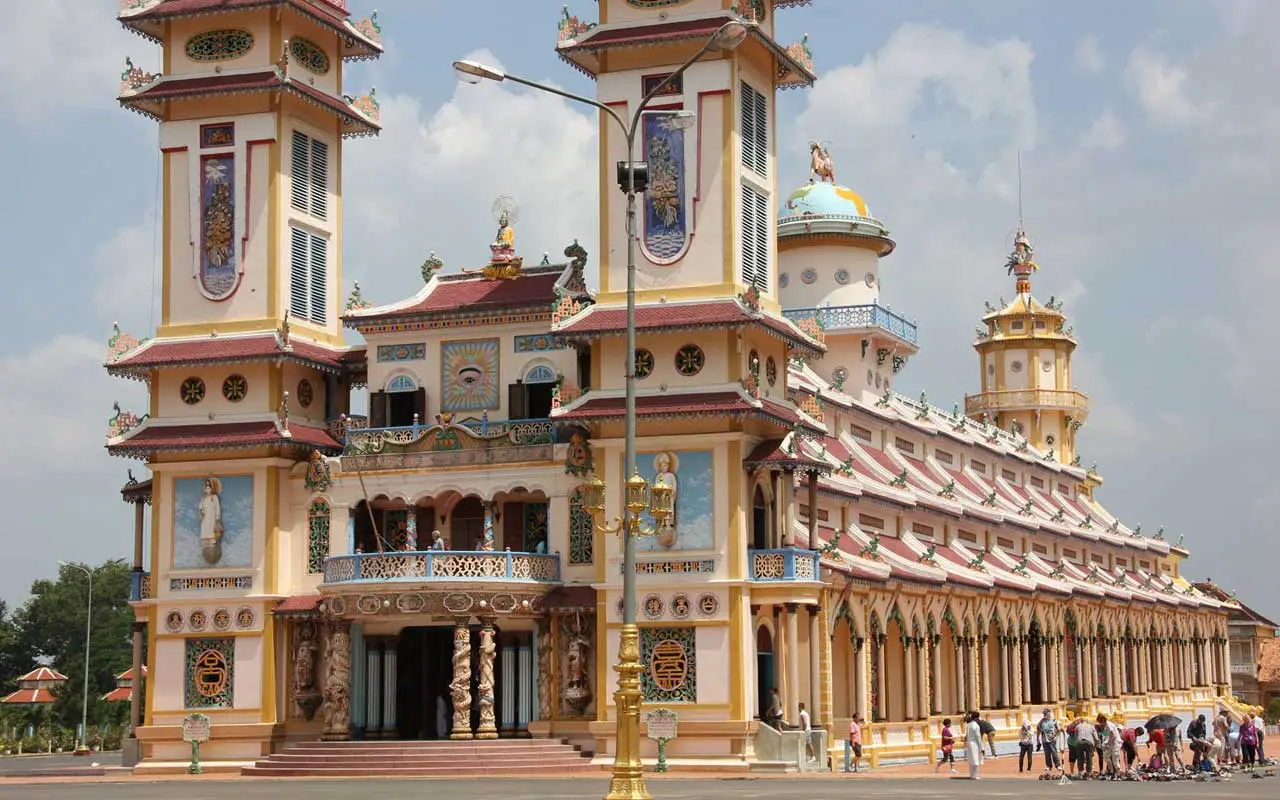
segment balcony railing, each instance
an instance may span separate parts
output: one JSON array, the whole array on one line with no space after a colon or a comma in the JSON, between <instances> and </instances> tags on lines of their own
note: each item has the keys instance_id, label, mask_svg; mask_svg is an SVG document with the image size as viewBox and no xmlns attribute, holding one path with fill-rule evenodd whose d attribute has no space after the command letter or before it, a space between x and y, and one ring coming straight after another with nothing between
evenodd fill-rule
<instances>
[{"instance_id":1,"label":"balcony railing","mask_svg":"<svg viewBox=\"0 0 1280 800\"><path fill-rule=\"evenodd\" d=\"M133 602L148 599L152 596L151 589L151 574L148 572L132 572L131 577L130 600Z\"/></svg>"},{"instance_id":2,"label":"balcony railing","mask_svg":"<svg viewBox=\"0 0 1280 800\"><path fill-rule=\"evenodd\" d=\"M471 466L553 460L554 454L555 425L549 418L501 421L471 420L445 423L376 428L348 428L342 440L344 444L343 470L376 470L432 467Z\"/></svg>"},{"instance_id":3,"label":"balcony railing","mask_svg":"<svg viewBox=\"0 0 1280 800\"><path fill-rule=\"evenodd\" d=\"M390 582L499 581L518 583L552 584L560 582L560 554L535 554L531 553L435 550L431 551L398 551L382 553L364 553L327 557L324 567L324 583L331 584Z\"/></svg>"},{"instance_id":4,"label":"balcony railing","mask_svg":"<svg viewBox=\"0 0 1280 800\"><path fill-rule=\"evenodd\" d=\"M833 306L814 308L801 308L784 310L784 315L794 322L811 319L816 320L827 331L869 328L879 328L901 340L915 344L918 340L918 329L916 324L878 304L864 304L866 305Z\"/></svg>"},{"instance_id":5,"label":"balcony railing","mask_svg":"<svg viewBox=\"0 0 1280 800\"><path fill-rule=\"evenodd\" d=\"M1257 666L1254 664L1243 663L1245 664L1236 663L1232 663L1230 667L1231 674L1254 675L1257 673Z\"/></svg>"},{"instance_id":6,"label":"balcony railing","mask_svg":"<svg viewBox=\"0 0 1280 800\"><path fill-rule=\"evenodd\" d=\"M1088 410L1088 397L1083 393L1073 390L1036 389L990 391L965 397L965 414L1036 408L1050 408L1066 410Z\"/></svg>"},{"instance_id":7,"label":"balcony railing","mask_svg":"<svg viewBox=\"0 0 1280 800\"><path fill-rule=\"evenodd\" d=\"M783 548L766 550L750 550L750 580L755 581L819 581L819 571L820 553L812 550L796 548Z\"/></svg>"}]
</instances>

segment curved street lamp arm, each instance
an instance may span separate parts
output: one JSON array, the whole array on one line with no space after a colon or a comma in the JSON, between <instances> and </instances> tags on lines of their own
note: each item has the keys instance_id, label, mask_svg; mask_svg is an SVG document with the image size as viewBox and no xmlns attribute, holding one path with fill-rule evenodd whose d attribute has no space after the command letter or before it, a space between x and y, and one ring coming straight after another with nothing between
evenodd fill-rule
<instances>
[{"instance_id":1,"label":"curved street lamp arm","mask_svg":"<svg viewBox=\"0 0 1280 800\"><path fill-rule=\"evenodd\" d=\"M504 79L510 81L587 105L595 107L609 115L614 121L618 123L623 132L624 136L630 137L630 131L622 118L610 107L594 99L566 91L550 85L541 83L510 74L506 74Z\"/></svg>"},{"instance_id":2,"label":"curved street lamp arm","mask_svg":"<svg viewBox=\"0 0 1280 800\"><path fill-rule=\"evenodd\" d=\"M729 29L744 24L736 21L731 21L725 23L711 35L699 50L672 73L667 76L644 96L637 107L633 116L631 130L635 129L643 112L650 102L656 97L668 86L678 79L694 64L710 51L719 48L722 34Z\"/></svg>"}]
</instances>

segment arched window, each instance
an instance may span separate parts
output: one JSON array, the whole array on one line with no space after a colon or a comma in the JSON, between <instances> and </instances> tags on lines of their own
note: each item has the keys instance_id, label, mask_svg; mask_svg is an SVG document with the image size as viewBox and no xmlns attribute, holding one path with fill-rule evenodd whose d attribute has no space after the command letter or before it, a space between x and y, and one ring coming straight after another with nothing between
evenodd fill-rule
<instances>
[{"instance_id":1,"label":"arched window","mask_svg":"<svg viewBox=\"0 0 1280 800\"><path fill-rule=\"evenodd\" d=\"M330 543L330 504L323 498L317 498L310 505L308 511L308 574L323 573L325 559L328 555Z\"/></svg>"},{"instance_id":2,"label":"arched window","mask_svg":"<svg viewBox=\"0 0 1280 800\"><path fill-rule=\"evenodd\" d=\"M544 364L537 364L530 368L526 373L523 381L528 384L553 383L556 381L556 374L552 368Z\"/></svg>"},{"instance_id":3,"label":"arched window","mask_svg":"<svg viewBox=\"0 0 1280 800\"><path fill-rule=\"evenodd\" d=\"M387 384L386 391L390 393L412 392L417 390L418 386L412 377L402 374L392 377Z\"/></svg>"}]
</instances>

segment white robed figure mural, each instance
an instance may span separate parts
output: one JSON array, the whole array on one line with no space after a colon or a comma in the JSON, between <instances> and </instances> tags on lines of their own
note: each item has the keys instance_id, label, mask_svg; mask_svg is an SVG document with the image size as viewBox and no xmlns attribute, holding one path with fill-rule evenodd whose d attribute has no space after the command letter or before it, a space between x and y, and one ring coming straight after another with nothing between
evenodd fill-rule
<instances>
[{"instance_id":1,"label":"white robed figure mural","mask_svg":"<svg viewBox=\"0 0 1280 800\"><path fill-rule=\"evenodd\" d=\"M221 557L221 548L220 543L223 533L221 501L221 482L216 478L210 477L205 479L201 498L198 505L198 512L200 523L199 537L203 555L206 561L211 564L217 563Z\"/></svg>"},{"instance_id":2,"label":"white robed figure mural","mask_svg":"<svg viewBox=\"0 0 1280 800\"><path fill-rule=\"evenodd\" d=\"M671 501L672 513L661 523L656 534L657 542L664 547L672 547L676 542L677 536L679 480L677 473L679 466L679 458L672 452L661 452L656 455L654 460L655 476L653 486L665 486L671 490Z\"/></svg>"}]
</instances>

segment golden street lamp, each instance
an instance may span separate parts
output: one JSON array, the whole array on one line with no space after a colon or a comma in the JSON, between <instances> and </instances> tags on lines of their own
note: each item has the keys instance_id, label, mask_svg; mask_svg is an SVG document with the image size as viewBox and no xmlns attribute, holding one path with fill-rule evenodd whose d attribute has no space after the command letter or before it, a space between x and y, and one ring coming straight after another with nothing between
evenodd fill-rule
<instances>
[{"instance_id":1,"label":"golden street lamp","mask_svg":"<svg viewBox=\"0 0 1280 800\"><path fill-rule=\"evenodd\" d=\"M635 541L639 535L650 535L654 532L644 526L641 516L647 508L658 527L672 514L673 488L659 484L652 487L639 475L636 465L636 400L635 377L636 343L636 285L637 195L647 189L648 164L634 160L635 140L648 105L704 55L714 52L730 52L744 42L755 23L732 19L719 27L695 54L649 91L638 104L628 125L612 107L599 101L510 74L496 68L465 59L452 63L460 78L469 83L509 81L595 107L619 125L625 138L627 160L616 165L619 187L626 195L627 264L624 447L623 474L632 476L626 481L624 503L626 514L607 525L595 524L602 530L619 533L623 538L623 624L616 672L620 675L615 696L617 712L616 754L611 785L605 800L649 800L639 753L639 713L641 704L639 635L636 624ZM604 509L605 483L595 477L581 488L585 506L597 520ZM692 111L676 111L674 122L684 128L694 120Z\"/></svg>"}]
</instances>

